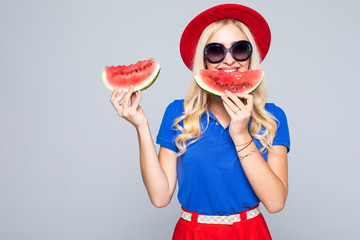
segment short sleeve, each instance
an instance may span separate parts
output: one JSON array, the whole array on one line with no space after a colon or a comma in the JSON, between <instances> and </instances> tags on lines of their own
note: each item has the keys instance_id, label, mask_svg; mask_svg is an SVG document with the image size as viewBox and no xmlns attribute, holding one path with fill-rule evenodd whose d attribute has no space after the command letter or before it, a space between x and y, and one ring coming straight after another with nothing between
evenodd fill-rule
<instances>
[{"instance_id":1,"label":"short sleeve","mask_svg":"<svg viewBox=\"0 0 360 240\"><path fill-rule=\"evenodd\" d=\"M179 151L177 147L176 146L174 141L179 131L174 128L176 127L173 127L174 122L176 118L180 117L183 111L183 101L179 100L175 100L175 101L168 105L163 117L159 130L156 140L156 143L171 150L175 152Z\"/></svg>"},{"instance_id":2,"label":"short sleeve","mask_svg":"<svg viewBox=\"0 0 360 240\"><path fill-rule=\"evenodd\" d=\"M287 147L287 150L289 153L290 149L290 138L288 125L287 118L285 113L281 108L276 106L276 110L274 116L276 117L277 121L277 131L275 137L273 141L273 145L283 145Z\"/></svg>"}]
</instances>

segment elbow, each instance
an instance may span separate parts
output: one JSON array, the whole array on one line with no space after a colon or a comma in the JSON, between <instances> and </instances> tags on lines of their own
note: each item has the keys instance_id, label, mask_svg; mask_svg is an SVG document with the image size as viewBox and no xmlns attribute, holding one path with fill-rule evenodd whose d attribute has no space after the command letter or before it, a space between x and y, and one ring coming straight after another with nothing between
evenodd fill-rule
<instances>
[{"instance_id":1,"label":"elbow","mask_svg":"<svg viewBox=\"0 0 360 240\"><path fill-rule=\"evenodd\" d=\"M281 201L281 202L269 204L268 205L264 205L269 213L273 214L276 213L280 212L283 208L284 210L285 205L285 201Z\"/></svg>"},{"instance_id":2,"label":"elbow","mask_svg":"<svg viewBox=\"0 0 360 240\"><path fill-rule=\"evenodd\" d=\"M169 206L170 201L166 200L153 200L152 198L151 203L157 208L163 208L167 206L168 204Z\"/></svg>"},{"instance_id":3,"label":"elbow","mask_svg":"<svg viewBox=\"0 0 360 240\"><path fill-rule=\"evenodd\" d=\"M162 208L166 207L169 203L153 203L153 205L157 208Z\"/></svg>"},{"instance_id":4,"label":"elbow","mask_svg":"<svg viewBox=\"0 0 360 240\"><path fill-rule=\"evenodd\" d=\"M283 210L285 206L288 192L287 187L282 194L277 195L277 197L273 196L275 197L271 200L269 198L265 205L265 203L263 203L268 212L272 214L277 213Z\"/></svg>"},{"instance_id":5,"label":"elbow","mask_svg":"<svg viewBox=\"0 0 360 240\"><path fill-rule=\"evenodd\" d=\"M171 201L173 195L167 192L152 192L151 195L149 191L148 193L149 197L152 204L154 206L157 208L162 208L168 206Z\"/></svg>"},{"instance_id":6,"label":"elbow","mask_svg":"<svg viewBox=\"0 0 360 240\"><path fill-rule=\"evenodd\" d=\"M267 209L269 213L274 214L279 212L285 207L283 206L275 206L277 207L267 208Z\"/></svg>"}]
</instances>

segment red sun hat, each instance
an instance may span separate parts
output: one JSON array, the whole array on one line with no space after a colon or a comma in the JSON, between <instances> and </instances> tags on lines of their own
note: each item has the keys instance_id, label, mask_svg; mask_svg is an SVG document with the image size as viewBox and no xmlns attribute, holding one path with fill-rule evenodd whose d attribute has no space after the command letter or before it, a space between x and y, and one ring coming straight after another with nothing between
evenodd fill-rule
<instances>
[{"instance_id":1,"label":"red sun hat","mask_svg":"<svg viewBox=\"0 0 360 240\"><path fill-rule=\"evenodd\" d=\"M203 30L210 24L216 21L224 19L233 19L238 20L246 25L252 33L260 53L261 62L264 59L269 49L271 40L271 34L270 29L266 21L257 11L245 6L237 4L222 4L206 10L195 17L186 27L182 35L180 43L180 50L181 56L186 66L192 71L193 60L198 40Z\"/></svg>"}]
</instances>

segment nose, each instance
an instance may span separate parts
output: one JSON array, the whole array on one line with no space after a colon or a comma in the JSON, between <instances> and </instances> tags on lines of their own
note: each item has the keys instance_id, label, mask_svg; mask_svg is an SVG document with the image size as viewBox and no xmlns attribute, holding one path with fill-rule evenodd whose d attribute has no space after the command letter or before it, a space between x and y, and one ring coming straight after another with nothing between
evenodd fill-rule
<instances>
[{"instance_id":1,"label":"nose","mask_svg":"<svg viewBox=\"0 0 360 240\"><path fill-rule=\"evenodd\" d=\"M227 51L227 52L223 61L223 63L227 64L228 65L232 65L235 61L235 60L232 56L230 52L231 51Z\"/></svg>"}]
</instances>

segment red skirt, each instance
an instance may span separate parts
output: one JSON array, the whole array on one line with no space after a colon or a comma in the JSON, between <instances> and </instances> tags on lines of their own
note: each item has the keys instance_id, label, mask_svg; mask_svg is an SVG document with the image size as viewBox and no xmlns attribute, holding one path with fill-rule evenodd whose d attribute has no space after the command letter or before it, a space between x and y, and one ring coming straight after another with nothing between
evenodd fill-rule
<instances>
[{"instance_id":1,"label":"red skirt","mask_svg":"<svg viewBox=\"0 0 360 240\"><path fill-rule=\"evenodd\" d=\"M198 214L182 209L185 211L193 214L193 217L191 217L191 221L184 220L183 218L180 218L176 225L173 236L172 240L233 240L231 239L240 240L270 240L272 239L268 228L264 218L261 213L255 217L250 219L246 219L246 212L252 210L253 208L246 211L240 212L241 221L235 222L231 225L221 224L216 224L198 223L197 218Z\"/></svg>"}]
</instances>

